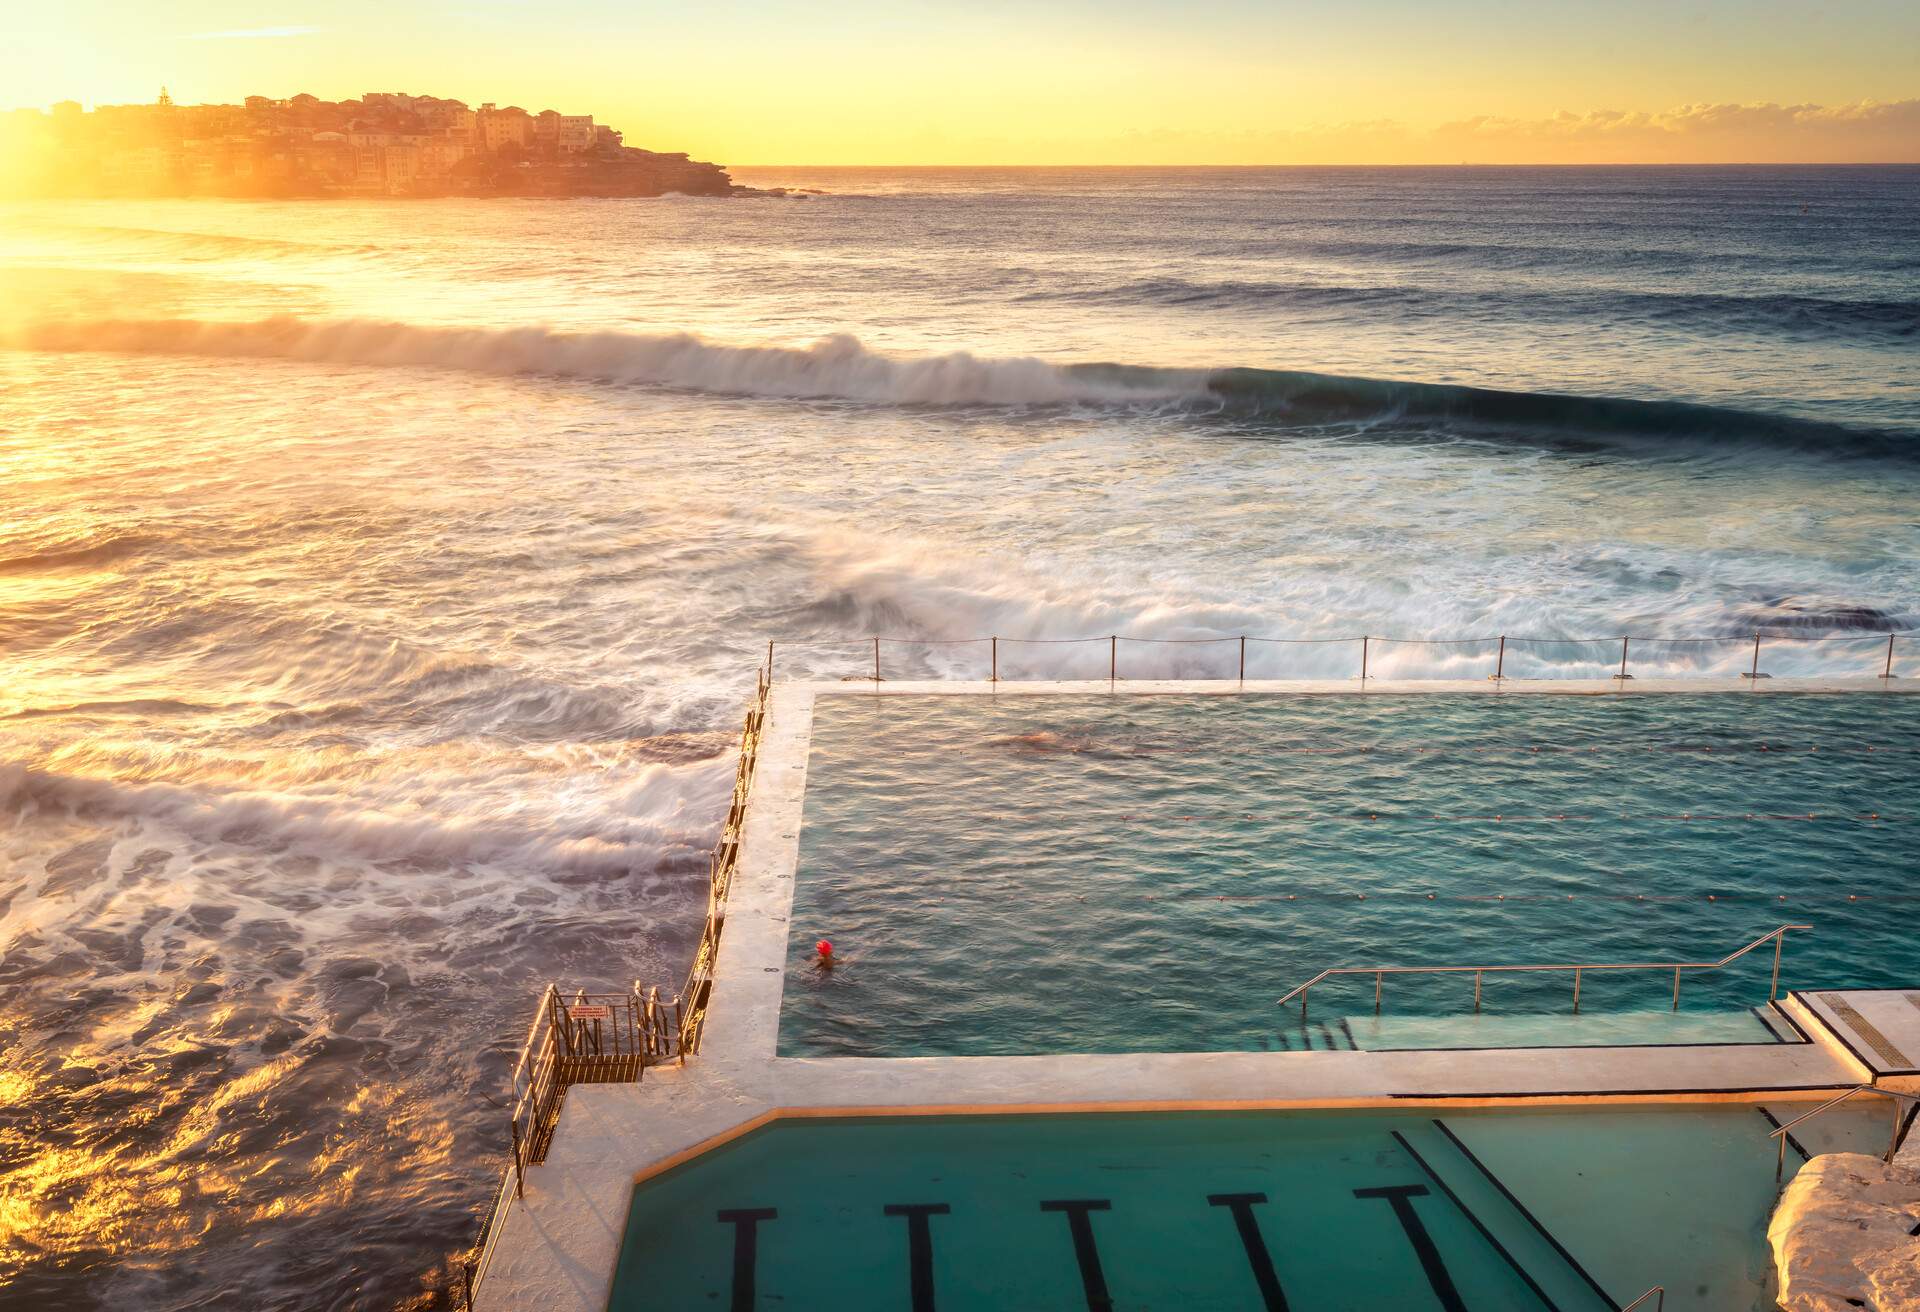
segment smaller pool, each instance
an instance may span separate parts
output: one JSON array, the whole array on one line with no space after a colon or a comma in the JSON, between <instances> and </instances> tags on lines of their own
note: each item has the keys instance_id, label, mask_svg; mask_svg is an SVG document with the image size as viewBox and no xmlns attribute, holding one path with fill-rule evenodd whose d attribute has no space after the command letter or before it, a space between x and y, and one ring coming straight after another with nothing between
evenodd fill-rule
<instances>
[{"instance_id":1,"label":"smaller pool","mask_svg":"<svg viewBox=\"0 0 1920 1312\"><path fill-rule=\"evenodd\" d=\"M1300 1312L1532 1309L1602 1312L1662 1283L1669 1309L1738 1312L1767 1307L1771 1266L1763 1233L1776 1196L1773 1122L1757 1107L1556 1112L1256 1113L800 1120L780 1122L636 1187L609 1307L618 1312L704 1308L1025 1310L1038 1308L1289 1309ZM1885 1134L1884 1116L1829 1121L1817 1152L1857 1125L1863 1147L1878 1151Z\"/></svg>"}]
</instances>

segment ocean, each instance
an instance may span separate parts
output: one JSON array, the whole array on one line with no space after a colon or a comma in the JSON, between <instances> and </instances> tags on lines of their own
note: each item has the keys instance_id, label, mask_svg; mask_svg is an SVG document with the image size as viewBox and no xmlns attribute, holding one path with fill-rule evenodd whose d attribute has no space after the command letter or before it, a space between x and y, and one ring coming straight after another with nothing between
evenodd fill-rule
<instances>
[{"instance_id":1,"label":"ocean","mask_svg":"<svg viewBox=\"0 0 1920 1312\"><path fill-rule=\"evenodd\" d=\"M1797 638L1765 653L1774 674L1871 673L1920 612L1920 168L735 171L741 182L818 190L773 200L15 203L0 208L0 1166L0 1307L31 1309L384 1309L446 1305L506 1157L507 1068L541 985L679 981L699 927L709 847L731 788L733 735L768 639L821 642L782 654L782 674L861 674L875 633L926 643L889 647L890 674L977 674L976 636L1555 638L1513 651L1508 674L1603 673L1627 633L1645 670L1733 676L1758 629ZM1375 674L1486 673L1486 645L1387 647ZM1350 674L1343 646L1258 648L1248 675ZM1196 643L1130 646L1132 674L1218 674ZM1007 674L1083 673L1070 646L1030 644Z\"/></svg>"}]
</instances>

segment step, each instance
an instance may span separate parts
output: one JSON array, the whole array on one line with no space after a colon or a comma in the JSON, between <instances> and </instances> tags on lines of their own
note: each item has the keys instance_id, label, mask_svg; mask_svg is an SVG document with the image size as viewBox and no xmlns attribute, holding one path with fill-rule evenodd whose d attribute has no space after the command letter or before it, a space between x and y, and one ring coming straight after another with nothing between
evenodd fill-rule
<instances>
[{"instance_id":1,"label":"step","mask_svg":"<svg viewBox=\"0 0 1920 1312\"><path fill-rule=\"evenodd\" d=\"M1436 1185L1467 1216L1537 1295L1542 1305L1557 1312L1616 1312L1618 1304L1552 1233L1546 1230L1507 1185L1493 1174L1441 1118L1403 1128L1396 1136Z\"/></svg>"},{"instance_id":2,"label":"step","mask_svg":"<svg viewBox=\"0 0 1920 1312\"><path fill-rule=\"evenodd\" d=\"M1615 1012L1424 1015L1411 1013L1313 1018L1303 1026L1296 1017L1280 1026L1273 1045L1280 1050L1357 1050L1377 1051L1553 1047L1677 1046L1766 1044L1803 1041L1767 1007L1718 1011L1670 1011Z\"/></svg>"}]
</instances>

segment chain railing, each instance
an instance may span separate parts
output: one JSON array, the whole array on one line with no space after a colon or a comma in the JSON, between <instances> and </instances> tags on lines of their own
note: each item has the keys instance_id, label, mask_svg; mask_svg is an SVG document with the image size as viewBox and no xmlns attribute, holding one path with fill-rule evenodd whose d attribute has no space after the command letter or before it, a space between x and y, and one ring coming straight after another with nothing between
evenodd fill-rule
<instances>
[{"instance_id":1,"label":"chain railing","mask_svg":"<svg viewBox=\"0 0 1920 1312\"><path fill-rule=\"evenodd\" d=\"M1750 653L1738 677L1752 682L1773 677L1761 669L1763 648L1768 643L1872 643L1872 659L1861 673L1886 680L1895 679L1896 633L1814 634L1759 630L1745 634L1710 637L1671 637L1628 635L1585 638L1549 638L1499 634L1457 639L1421 639L1366 635L1347 637L1288 637L1243 635L1183 638L1150 638L1116 634L1063 638L989 636L945 639L874 636L840 639L797 639L769 641L763 675L771 679L778 649L845 649L859 652L857 672L841 674L842 680L884 682L889 677L882 657L886 648L928 649L981 648L982 672L989 682L1003 682L1002 647L1104 647L1105 679L1116 682L1129 677L1166 677L1129 671L1122 659L1122 646L1183 647L1225 647L1224 657L1210 672L1182 677L1246 682L1249 647L1353 646L1353 677L1365 681L1381 678L1378 661L1383 648L1481 648L1491 667L1485 677L1495 684L1517 676L1507 676L1508 649L1588 647L1606 652L1605 659L1585 663L1613 671L1608 677L1616 683L1635 679L1629 668L1638 648L1644 661L1645 648L1680 648L1710 652L1713 648Z\"/></svg>"}]
</instances>

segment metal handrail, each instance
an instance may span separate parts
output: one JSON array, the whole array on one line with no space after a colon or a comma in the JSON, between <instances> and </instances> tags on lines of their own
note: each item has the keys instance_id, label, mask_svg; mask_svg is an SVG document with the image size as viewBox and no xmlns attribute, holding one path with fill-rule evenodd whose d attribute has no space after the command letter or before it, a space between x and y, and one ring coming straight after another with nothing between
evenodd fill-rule
<instances>
[{"instance_id":1,"label":"metal handrail","mask_svg":"<svg viewBox=\"0 0 1920 1312\"><path fill-rule=\"evenodd\" d=\"M1579 1012L1582 976L1586 971L1669 970L1674 972L1673 1007L1677 1012L1682 972L1688 970L1706 970L1722 968L1771 940L1775 946L1769 1001L1777 997L1781 952L1786 932L1812 930L1809 924L1784 924L1724 957L1713 962L1653 962L1451 966L1387 966L1341 967L1328 969L1282 996L1275 1005L1284 1006L1297 996L1301 998L1301 1017L1306 1019L1309 989L1333 977L1344 975L1373 975L1375 979L1375 1013L1379 1014L1384 976L1391 974L1419 974L1472 973L1475 978L1475 1013L1479 1011L1484 973L1559 972L1571 971L1574 975L1573 1010Z\"/></svg>"},{"instance_id":2,"label":"metal handrail","mask_svg":"<svg viewBox=\"0 0 1920 1312\"><path fill-rule=\"evenodd\" d=\"M1869 1092L1884 1095L1891 1100L1894 1116L1893 1132L1888 1149L1882 1160L1891 1163L1899 1149L1911 1116L1903 1117L1901 1113L1902 1101L1920 1106L1920 1095L1868 1083L1856 1085L1773 1130L1769 1135L1780 1141L1776 1169L1776 1183L1780 1180L1784 1172L1784 1159L1790 1133L1793 1128L1849 1100L1860 1093Z\"/></svg>"},{"instance_id":3,"label":"metal handrail","mask_svg":"<svg viewBox=\"0 0 1920 1312\"><path fill-rule=\"evenodd\" d=\"M1664 1287L1657 1285L1648 1290L1621 1309L1620 1312L1632 1312L1636 1309L1643 1307L1649 1299L1654 1299L1655 1312L1663 1312L1664 1306Z\"/></svg>"},{"instance_id":4,"label":"metal handrail","mask_svg":"<svg viewBox=\"0 0 1920 1312\"><path fill-rule=\"evenodd\" d=\"M709 895L707 912L686 981L680 995L678 1050L682 1057L698 1053L726 912L726 902L737 866L747 806L772 689L772 647L770 643L767 663L756 672L756 691L741 732L736 776L729 809L709 862Z\"/></svg>"}]
</instances>

